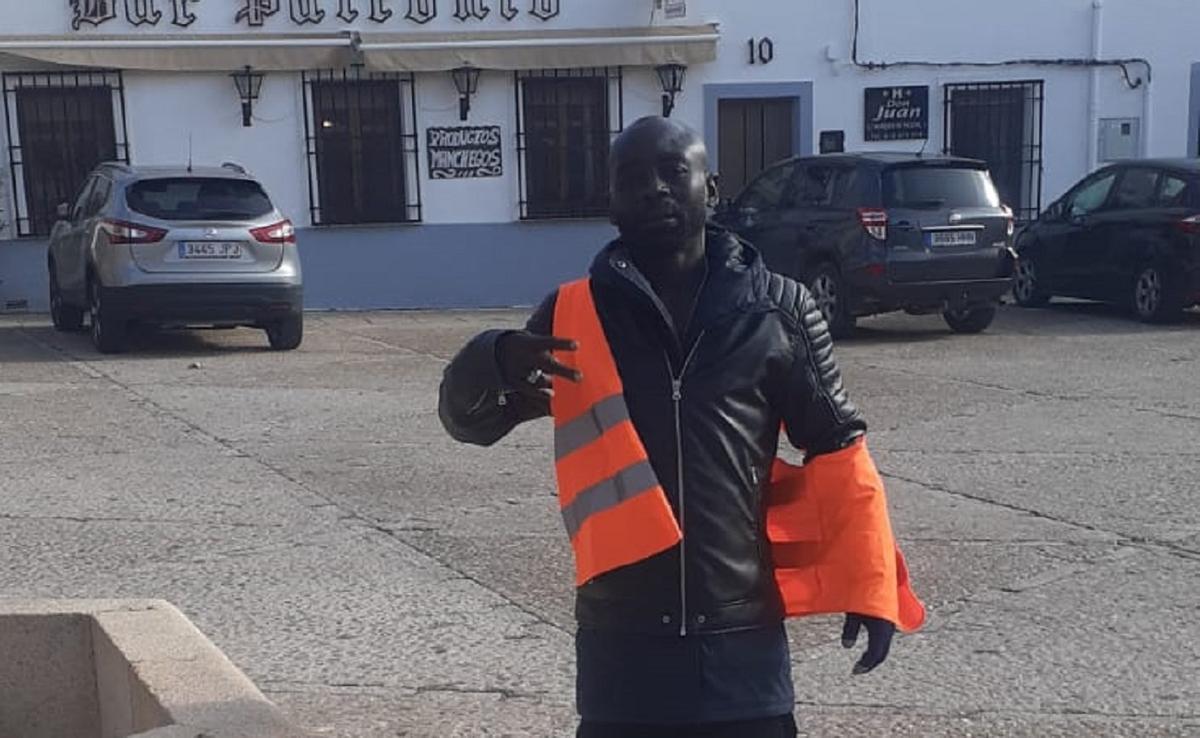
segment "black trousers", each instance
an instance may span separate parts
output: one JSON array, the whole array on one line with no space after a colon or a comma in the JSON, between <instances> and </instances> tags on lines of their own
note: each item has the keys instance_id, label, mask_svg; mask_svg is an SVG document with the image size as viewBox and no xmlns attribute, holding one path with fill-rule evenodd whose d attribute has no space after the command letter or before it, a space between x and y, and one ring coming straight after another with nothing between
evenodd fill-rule
<instances>
[{"instance_id":1,"label":"black trousers","mask_svg":"<svg viewBox=\"0 0 1200 738\"><path fill-rule=\"evenodd\" d=\"M647 725L583 722L577 732L577 738L797 738L797 728L793 715L758 720L690 725Z\"/></svg>"}]
</instances>

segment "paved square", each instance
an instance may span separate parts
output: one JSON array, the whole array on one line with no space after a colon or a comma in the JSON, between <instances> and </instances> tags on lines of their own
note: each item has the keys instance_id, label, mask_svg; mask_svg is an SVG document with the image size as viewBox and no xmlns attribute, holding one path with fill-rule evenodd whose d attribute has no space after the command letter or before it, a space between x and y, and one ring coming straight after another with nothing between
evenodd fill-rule
<instances>
[{"instance_id":1,"label":"paved square","mask_svg":"<svg viewBox=\"0 0 1200 738\"><path fill-rule=\"evenodd\" d=\"M554 503L549 424L529 424L490 450L455 445L435 417L439 371L462 343L483 327L520 325L521 312L311 314L300 352L270 353L261 332L246 331L140 335L127 355L94 354L84 335L58 335L41 316L0 316L0 597L162 597L175 603L275 701L316 735L343 738L572 735L571 565ZM1200 313L1171 328L1142 326L1105 307L1067 303L1036 312L1006 308L992 330L983 336L953 336L936 317L893 316L863 321L860 335L836 348L851 394L871 422L870 444L887 481L894 520L931 616L926 631L898 640L889 663L869 677L851 678L836 619L818 618L791 626L801 734L927 736L1200 736Z\"/></svg>"}]
</instances>

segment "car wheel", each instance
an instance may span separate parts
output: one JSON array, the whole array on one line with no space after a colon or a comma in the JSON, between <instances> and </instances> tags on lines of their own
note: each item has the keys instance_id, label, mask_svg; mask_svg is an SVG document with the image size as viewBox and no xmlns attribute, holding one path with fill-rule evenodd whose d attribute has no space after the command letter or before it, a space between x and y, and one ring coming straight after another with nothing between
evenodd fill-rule
<instances>
[{"instance_id":1,"label":"car wheel","mask_svg":"<svg viewBox=\"0 0 1200 738\"><path fill-rule=\"evenodd\" d=\"M89 302L89 311L92 342L96 349L102 353L117 353L123 351L125 347L126 331L127 327L125 321L114 315L104 298L102 286L96 280L90 280L88 288Z\"/></svg>"},{"instance_id":2,"label":"car wheel","mask_svg":"<svg viewBox=\"0 0 1200 738\"><path fill-rule=\"evenodd\" d=\"M77 332L82 329L84 315L84 311L77 307L66 304L59 285L55 266L52 262L49 266L49 297L52 322L55 329L62 332Z\"/></svg>"},{"instance_id":3,"label":"car wheel","mask_svg":"<svg viewBox=\"0 0 1200 738\"><path fill-rule=\"evenodd\" d=\"M269 324L265 329L271 349L279 351L294 350L300 346L303 336L303 315L294 315Z\"/></svg>"},{"instance_id":4,"label":"car wheel","mask_svg":"<svg viewBox=\"0 0 1200 738\"><path fill-rule=\"evenodd\" d=\"M1051 295L1046 291L1042 282L1037 262L1028 256L1020 256L1016 264L1012 291L1016 303L1023 307L1043 307L1051 300Z\"/></svg>"},{"instance_id":5,"label":"car wheel","mask_svg":"<svg viewBox=\"0 0 1200 738\"><path fill-rule=\"evenodd\" d=\"M1144 322L1157 323L1171 322L1180 318L1184 308L1185 299L1175 272L1160 262L1145 265L1134 278L1131 298L1135 315Z\"/></svg>"},{"instance_id":6,"label":"car wheel","mask_svg":"<svg viewBox=\"0 0 1200 738\"><path fill-rule=\"evenodd\" d=\"M856 320L849 313L849 295L839 270L833 264L826 262L819 265L813 272L807 282L807 287L828 325L831 335L835 338L847 337L853 333Z\"/></svg>"},{"instance_id":7,"label":"car wheel","mask_svg":"<svg viewBox=\"0 0 1200 738\"><path fill-rule=\"evenodd\" d=\"M943 313L944 320L954 332L964 334L976 334L985 331L993 322L997 314L997 307L993 305L971 307L958 310L948 310Z\"/></svg>"}]
</instances>

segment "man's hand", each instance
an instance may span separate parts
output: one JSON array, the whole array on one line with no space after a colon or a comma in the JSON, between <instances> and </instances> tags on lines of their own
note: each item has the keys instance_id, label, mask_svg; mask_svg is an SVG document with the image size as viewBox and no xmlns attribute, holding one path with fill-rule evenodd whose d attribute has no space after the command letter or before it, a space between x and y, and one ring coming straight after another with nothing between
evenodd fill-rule
<instances>
[{"instance_id":1,"label":"man's hand","mask_svg":"<svg viewBox=\"0 0 1200 738\"><path fill-rule=\"evenodd\" d=\"M521 394L529 397L547 399L552 395L551 375L577 382L583 378L580 372L564 365L554 358L552 351L575 351L578 345L574 340L558 337L536 335L525 331L518 331L504 335L497 344L497 358L502 378L506 385Z\"/></svg>"},{"instance_id":2,"label":"man's hand","mask_svg":"<svg viewBox=\"0 0 1200 738\"><path fill-rule=\"evenodd\" d=\"M852 648L857 642L860 629L865 626L868 634L867 650L853 668L852 674L866 674L885 661L888 656L896 625L887 620L851 613L847 613L842 634L842 644L844 648Z\"/></svg>"}]
</instances>

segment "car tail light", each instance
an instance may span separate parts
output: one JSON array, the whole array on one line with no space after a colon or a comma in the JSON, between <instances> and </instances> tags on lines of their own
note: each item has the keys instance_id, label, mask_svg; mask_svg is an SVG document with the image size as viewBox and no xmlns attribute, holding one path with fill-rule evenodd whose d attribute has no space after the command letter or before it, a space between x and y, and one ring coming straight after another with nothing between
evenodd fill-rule
<instances>
[{"instance_id":1,"label":"car tail light","mask_svg":"<svg viewBox=\"0 0 1200 738\"><path fill-rule=\"evenodd\" d=\"M1177 228L1185 233L1192 234L1200 234L1200 215L1195 215L1181 220L1176 223Z\"/></svg>"},{"instance_id":2,"label":"car tail light","mask_svg":"<svg viewBox=\"0 0 1200 738\"><path fill-rule=\"evenodd\" d=\"M887 238L887 230L888 216L886 210L871 208L858 208L858 214L860 222L865 231L873 238L884 242Z\"/></svg>"},{"instance_id":3,"label":"car tail light","mask_svg":"<svg viewBox=\"0 0 1200 738\"><path fill-rule=\"evenodd\" d=\"M1010 238L1015 234L1015 220L1013 210L1008 206L1006 205L1001 207L1007 220L1006 231L1006 236Z\"/></svg>"},{"instance_id":4,"label":"car tail light","mask_svg":"<svg viewBox=\"0 0 1200 738\"><path fill-rule=\"evenodd\" d=\"M119 220L105 219L100 222L100 227L108 237L110 244L142 244L155 243L163 240L167 234L167 230Z\"/></svg>"},{"instance_id":5,"label":"car tail light","mask_svg":"<svg viewBox=\"0 0 1200 738\"><path fill-rule=\"evenodd\" d=\"M259 243L283 244L288 243L294 244L296 242L294 226L290 220L284 220L274 224L249 230L251 234Z\"/></svg>"}]
</instances>

